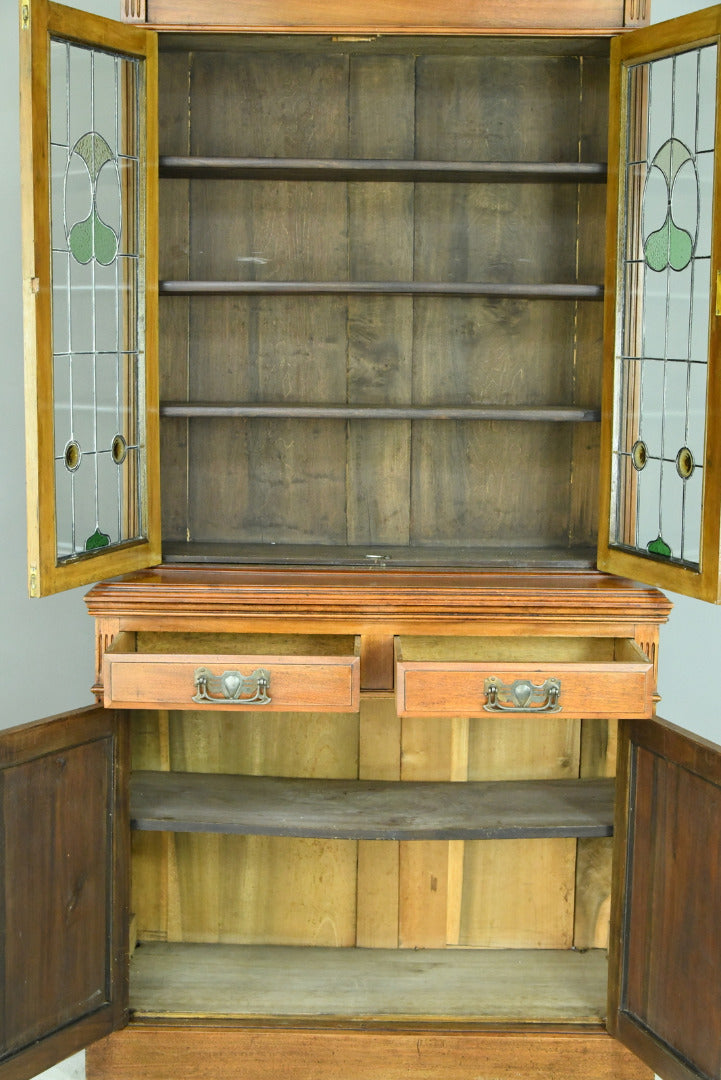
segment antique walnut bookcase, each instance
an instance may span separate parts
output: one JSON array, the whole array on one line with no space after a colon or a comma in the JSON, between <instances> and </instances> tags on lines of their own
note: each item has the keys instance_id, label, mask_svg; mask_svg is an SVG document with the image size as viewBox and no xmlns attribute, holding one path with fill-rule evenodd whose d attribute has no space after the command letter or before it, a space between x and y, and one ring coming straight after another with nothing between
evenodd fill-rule
<instances>
[{"instance_id":1,"label":"antique walnut bookcase","mask_svg":"<svg viewBox=\"0 0 721 1080\"><path fill-rule=\"evenodd\" d=\"M654 717L658 631L671 609L659 586L718 601L721 510L717 278L721 240L714 212L721 8L650 28L637 0L365 0L126 0L125 23L104 21L43 0L22 1L20 19L31 595L96 581L86 600L97 625L97 707L2 733L0 747L2 884L1 1080L21 1080L86 1044L89 1078L163 1080L243 1078L508 1080L524 1077L690 1080L721 1077L721 760L719 750Z\"/></svg>"}]
</instances>

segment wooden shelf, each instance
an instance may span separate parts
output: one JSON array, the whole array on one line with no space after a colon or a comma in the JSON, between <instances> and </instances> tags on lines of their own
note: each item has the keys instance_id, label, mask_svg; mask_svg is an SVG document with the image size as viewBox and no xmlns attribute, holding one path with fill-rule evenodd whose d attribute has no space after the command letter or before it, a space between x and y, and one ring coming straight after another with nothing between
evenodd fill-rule
<instances>
[{"instance_id":1,"label":"wooden shelf","mask_svg":"<svg viewBox=\"0 0 721 1080\"><path fill-rule=\"evenodd\" d=\"M160 280L159 286L160 295L386 295L479 297L516 299L577 300L599 301L603 299L603 286L584 284L492 283L472 282L358 281L245 281L211 280Z\"/></svg>"},{"instance_id":2,"label":"wooden shelf","mask_svg":"<svg viewBox=\"0 0 721 1080\"><path fill-rule=\"evenodd\" d=\"M605 1017L607 964L604 950L570 950L376 949L147 943L137 947L130 961L130 1004L136 1017L323 1019L409 1021L420 1019L542 1023L547 1022L599 1023Z\"/></svg>"},{"instance_id":3,"label":"wooden shelf","mask_svg":"<svg viewBox=\"0 0 721 1080\"><path fill-rule=\"evenodd\" d=\"M160 404L160 415L170 417L205 418L361 419L438 420L530 421L551 422L600 422L600 409L571 406L518 406L486 405L412 406L257 403L224 403L167 401Z\"/></svg>"},{"instance_id":4,"label":"wooden shelf","mask_svg":"<svg viewBox=\"0 0 721 1080\"><path fill-rule=\"evenodd\" d=\"M474 547L431 545L354 545L217 542L185 540L167 540L163 546L163 561L170 564L262 565L289 566L341 566L371 570L375 567L470 568L480 569L518 567L546 568L556 570L589 570L595 565L596 550L586 545L550 545L541 540L534 546L510 540L502 544L479 545Z\"/></svg>"},{"instance_id":5,"label":"wooden shelf","mask_svg":"<svg viewBox=\"0 0 721 1080\"><path fill-rule=\"evenodd\" d=\"M373 159L324 159L161 156L159 163L160 178L183 178L306 181L310 180L323 181L461 182L486 183L541 182L602 183L606 181L607 169L605 163L547 162L473 162Z\"/></svg>"},{"instance_id":6,"label":"wooden shelf","mask_svg":"<svg viewBox=\"0 0 721 1080\"><path fill-rule=\"evenodd\" d=\"M454 783L326 780L150 771L134 773L131 782L131 823L138 830L378 840L497 839L612 836L613 829L614 782L609 779Z\"/></svg>"}]
</instances>

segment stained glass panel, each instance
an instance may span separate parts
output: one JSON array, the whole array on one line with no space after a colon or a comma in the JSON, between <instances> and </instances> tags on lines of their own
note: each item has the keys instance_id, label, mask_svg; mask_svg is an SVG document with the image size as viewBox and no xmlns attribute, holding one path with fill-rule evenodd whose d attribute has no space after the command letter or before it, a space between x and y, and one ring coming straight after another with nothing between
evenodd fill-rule
<instances>
[{"instance_id":1,"label":"stained glass panel","mask_svg":"<svg viewBox=\"0 0 721 1080\"><path fill-rule=\"evenodd\" d=\"M706 367L708 351L711 284L711 242L717 52L714 44L632 66L629 70L627 107L630 120L626 150L624 208L626 236L619 279L622 319L618 331L616 366L616 411L610 538L613 546L699 570L706 421Z\"/></svg>"},{"instance_id":2,"label":"stained glass panel","mask_svg":"<svg viewBox=\"0 0 721 1080\"><path fill-rule=\"evenodd\" d=\"M143 276L143 253L139 241L140 161L138 155L140 61L62 40L52 40L50 50L50 125L53 333L55 488L58 563L95 550L145 538L144 506L145 437L137 413L143 376L144 344L136 319Z\"/></svg>"}]
</instances>

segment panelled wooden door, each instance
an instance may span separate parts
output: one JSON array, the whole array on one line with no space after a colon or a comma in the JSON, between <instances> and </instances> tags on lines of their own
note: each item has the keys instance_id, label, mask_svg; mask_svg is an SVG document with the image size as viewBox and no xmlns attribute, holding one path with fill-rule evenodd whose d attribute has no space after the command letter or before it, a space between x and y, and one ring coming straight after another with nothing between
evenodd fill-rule
<instances>
[{"instance_id":1,"label":"panelled wooden door","mask_svg":"<svg viewBox=\"0 0 721 1080\"><path fill-rule=\"evenodd\" d=\"M28 543L28 589L33 597L155 564L160 559L159 473L157 380L157 35L42 0L29 0L20 6L21 138L24 332L25 336Z\"/></svg>"},{"instance_id":2,"label":"panelled wooden door","mask_svg":"<svg viewBox=\"0 0 721 1080\"><path fill-rule=\"evenodd\" d=\"M127 1016L129 823L127 801L127 731L121 714L94 707L0 732L0 1080L24 1080L123 1025Z\"/></svg>"},{"instance_id":3,"label":"panelled wooden door","mask_svg":"<svg viewBox=\"0 0 721 1080\"><path fill-rule=\"evenodd\" d=\"M666 1080L717 1080L721 1075L721 804L721 749L660 720L624 722L620 735L616 831L614 909L612 914L609 1010L609 1030Z\"/></svg>"}]
</instances>

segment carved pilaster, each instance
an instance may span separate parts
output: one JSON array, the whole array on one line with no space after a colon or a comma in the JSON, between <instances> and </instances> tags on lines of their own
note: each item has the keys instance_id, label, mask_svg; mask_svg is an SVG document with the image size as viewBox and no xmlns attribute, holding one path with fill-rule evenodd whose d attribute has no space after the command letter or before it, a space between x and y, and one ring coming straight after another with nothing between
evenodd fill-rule
<instances>
[{"instance_id":1,"label":"carved pilaster","mask_svg":"<svg viewBox=\"0 0 721 1080\"><path fill-rule=\"evenodd\" d=\"M650 14L650 9L648 0L625 0L624 5L624 26L629 27L648 25Z\"/></svg>"},{"instance_id":2,"label":"carved pilaster","mask_svg":"<svg viewBox=\"0 0 721 1080\"><path fill-rule=\"evenodd\" d=\"M102 674L104 653L109 649L120 628L120 620L116 618L96 619L95 668L95 683L91 690L100 704L102 703L103 691L103 685Z\"/></svg>"},{"instance_id":3,"label":"carved pilaster","mask_svg":"<svg viewBox=\"0 0 721 1080\"><path fill-rule=\"evenodd\" d=\"M122 0L121 10L122 20L126 22L142 22L146 21L146 0Z\"/></svg>"},{"instance_id":4,"label":"carved pilaster","mask_svg":"<svg viewBox=\"0 0 721 1080\"><path fill-rule=\"evenodd\" d=\"M634 635L634 640L645 653L653 665L654 677L654 683L657 683L658 673L658 658L659 630L658 625L652 624L643 624L636 627ZM657 695L654 700L658 701Z\"/></svg>"}]
</instances>

